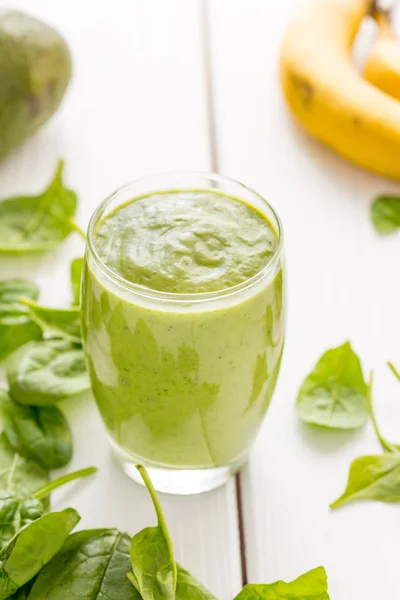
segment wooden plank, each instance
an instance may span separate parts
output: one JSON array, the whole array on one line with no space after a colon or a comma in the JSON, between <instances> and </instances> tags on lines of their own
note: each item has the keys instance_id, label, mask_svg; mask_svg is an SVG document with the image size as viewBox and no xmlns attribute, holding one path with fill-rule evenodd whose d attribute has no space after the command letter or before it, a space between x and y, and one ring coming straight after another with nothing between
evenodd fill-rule
<instances>
[{"instance_id":1,"label":"wooden plank","mask_svg":"<svg viewBox=\"0 0 400 600\"><path fill-rule=\"evenodd\" d=\"M96 205L118 186L148 173L178 169L208 169L210 164L200 24L200 12L197 0L173 0L169 2L122 0L77 3L64 0L19 0L12 4L50 22L64 32L74 55L74 78L63 107L54 119L0 167L0 196L39 190L50 177L59 156L66 159L66 181L80 193L79 223L85 226ZM92 400L71 401L66 407L73 424L75 439L75 456L71 469L90 464L98 465L101 471L94 479L63 491L56 495L56 507L70 503L82 513L82 527L117 526L132 533L156 521L149 498L143 489L129 481L112 461L102 425ZM172 531L179 560L222 600L230 600L241 586L235 491L233 482L219 490L193 498L163 497L162 501ZM70 297L68 276L69 260L83 253L83 244L77 237L72 239L47 256L29 259L3 258L0 263L1 277L16 275L33 277L41 284L43 301L60 305L67 303Z\"/></svg>"},{"instance_id":2,"label":"wooden plank","mask_svg":"<svg viewBox=\"0 0 400 600\"><path fill-rule=\"evenodd\" d=\"M290 579L319 564L326 566L330 580L331 597L335 600L398 598L398 574L395 532L399 524L399 507L374 503L358 504L332 514L328 506L344 489L350 462L355 457L380 451L370 426L352 436L307 430L300 425L295 413L294 404L299 384L324 350L350 338L367 369L376 368L376 396L378 417L389 437L396 439L400 419L399 388L384 365L386 359L398 360L400 283L398 277L399 239L379 239L372 230L369 215L369 203L376 193L400 190L398 185L368 174L346 163L298 130L286 111L278 81L278 54L283 32L302 2L298 0L270 3L260 0L213 0L209 5L211 12L214 98L217 127L216 141L221 172L243 181L264 195L276 208L283 219L287 249L289 284L289 310L287 344L281 376L273 403L242 479L244 498L248 579L254 582Z\"/></svg>"}]
</instances>

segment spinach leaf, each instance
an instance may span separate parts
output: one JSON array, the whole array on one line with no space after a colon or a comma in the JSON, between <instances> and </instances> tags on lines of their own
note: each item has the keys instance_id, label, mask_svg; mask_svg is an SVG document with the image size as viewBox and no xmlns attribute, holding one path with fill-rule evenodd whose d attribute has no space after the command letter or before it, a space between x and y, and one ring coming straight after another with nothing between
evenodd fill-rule
<instances>
[{"instance_id":1,"label":"spinach leaf","mask_svg":"<svg viewBox=\"0 0 400 600\"><path fill-rule=\"evenodd\" d=\"M63 164L60 160L53 180L44 192L38 196L27 196L13 197L0 202L0 253L10 253L17 254L39 252L49 250L62 241L74 230L82 234L73 219L77 206L77 198L75 193L63 185L62 178Z\"/></svg>"},{"instance_id":2,"label":"spinach leaf","mask_svg":"<svg viewBox=\"0 0 400 600\"><path fill-rule=\"evenodd\" d=\"M19 492L23 491L27 494L32 494L47 484L49 479L48 472L35 462L26 459L13 451L6 438L3 432L0 436L0 492Z\"/></svg>"},{"instance_id":3,"label":"spinach leaf","mask_svg":"<svg viewBox=\"0 0 400 600\"><path fill-rule=\"evenodd\" d=\"M17 591L16 593L9 597L9 600L28 600L29 595L34 583L36 579L34 578L26 584Z\"/></svg>"},{"instance_id":4,"label":"spinach leaf","mask_svg":"<svg viewBox=\"0 0 400 600\"><path fill-rule=\"evenodd\" d=\"M314 369L304 381L300 389L297 400L297 411L300 417L304 422L328 428L341 429L354 429L363 425L368 417L367 386L364 380L360 361L348 342L341 346L327 351L320 359Z\"/></svg>"},{"instance_id":5,"label":"spinach leaf","mask_svg":"<svg viewBox=\"0 0 400 600\"><path fill-rule=\"evenodd\" d=\"M7 355L11 353L20 346L32 340L39 339L43 336L41 330L31 319L27 308L19 303L20 296L25 296L34 300L38 298L39 291L36 285L30 281L18 279L12 279L10 280L0 281L0 360L4 359Z\"/></svg>"},{"instance_id":6,"label":"spinach leaf","mask_svg":"<svg viewBox=\"0 0 400 600\"><path fill-rule=\"evenodd\" d=\"M394 232L400 228L400 196L387 196L383 195L376 198L371 206L371 218L376 231L381 234L389 234Z\"/></svg>"},{"instance_id":7,"label":"spinach leaf","mask_svg":"<svg viewBox=\"0 0 400 600\"><path fill-rule=\"evenodd\" d=\"M326 571L323 567L319 567L310 571L293 581L288 583L281 581L271 584L252 584L246 585L240 593L236 596L234 600L329 600Z\"/></svg>"},{"instance_id":8,"label":"spinach leaf","mask_svg":"<svg viewBox=\"0 0 400 600\"><path fill-rule=\"evenodd\" d=\"M381 501L387 503L392 503L400 501L400 453L397 452L393 453L387 453L380 455L365 456L355 459L351 464L349 473L347 486L345 492L336 501L331 504L331 508L336 508L346 503L361 499Z\"/></svg>"},{"instance_id":9,"label":"spinach leaf","mask_svg":"<svg viewBox=\"0 0 400 600\"><path fill-rule=\"evenodd\" d=\"M81 282L82 278L84 259L82 258L75 258L71 263L70 271L71 285L73 297L73 305L80 305Z\"/></svg>"},{"instance_id":10,"label":"spinach leaf","mask_svg":"<svg viewBox=\"0 0 400 600\"><path fill-rule=\"evenodd\" d=\"M126 575L130 568L129 548L130 544L130 537L115 530L99 529L78 532L70 536L59 553L41 571L29 597L30 600L42 600L47 597L56 600L70 600L76 598L118 600L141 600L141 596L129 582Z\"/></svg>"},{"instance_id":11,"label":"spinach leaf","mask_svg":"<svg viewBox=\"0 0 400 600\"><path fill-rule=\"evenodd\" d=\"M66 466L72 458L72 436L69 425L62 412L56 406L33 407L25 406L17 403L4 391L0 390L0 400L3 419L3 429L8 442L15 451L27 458L35 461L47 469L56 469Z\"/></svg>"},{"instance_id":12,"label":"spinach leaf","mask_svg":"<svg viewBox=\"0 0 400 600\"><path fill-rule=\"evenodd\" d=\"M0 306L0 360L2 360L17 349L32 340L39 340L42 336L42 330L36 323L31 320L29 313L22 310L9 307L5 308Z\"/></svg>"},{"instance_id":13,"label":"spinach leaf","mask_svg":"<svg viewBox=\"0 0 400 600\"><path fill-rule=\"evenodd\" d=\"M6 280L0 281L0 306L8 304L13 305L19 302L19 299L24 296L33 300L37 300L39 296L39 290L35 283L28 280L20 279L10 279Z\"/></svg>"},{"instance_id":14,"label":"spinach leaf","mask_svg":"<svg viewBox=\"0 0 400 600\"><path fill-rule=\"evenodd\" d=\"M400 501L400 446L388 442L379 429L373 407L372 396L373 375L371 372L368 388L368 404L369 412L376 435L383 449L387 453L379 456L366 456L358 458L351 463L350 470L346 490L340 498L331 504L331 508L335 508L349 502L360 499L367 499L390 503L396 502Z\"/></svg>"},{"instance_id":15,"label":"spinach leaf","mask_svg":"<svg viewBox=\"0 0 400 600\"><path fill-rule=\"evenodd\" d=\"M12 493L6 492L0 492L0 549L13 538L16 533L26 525L40 518L45 512L45 508L42 502L38 499L31 497L27 497Z\"/></svg>"},{"instance_id":16,"label":"spinach leaf","mask_svg":"<svg viewBox=\"0 0 400 600\"><path fill-rule=\"evenodd\" d=\"M74 510L69 508L62 511L47 514L27 525L16 534L0 552L0 600L5 600L39 573L43 566L47 564L61 549L65 541L80 519L79 514Z\"/></svg>"},{"instance_id":17,"label":"spinach leaf","mask_svg":"<svg viewBox=\"0 0 400 600\"><path fill-rule=\"evenodd\" d=\"M33 494L24 492L12 492L8 491L0 492L0 549L18 532L26 525L38 519L47 511L48 503L44 503L42 500L48 497L51 492L71 481L88 476L96 472L96 468L90 468L72 473L50 482L43 486Z\"/></svg>"},{"instance_id":18,"label":"spinach leaf","mask_svg":"<svg viewBox=\"0 0 400 600\"><path fill-rule=\"evenodd\" d=\"M176 600L217 600L214 596L187 571L177 563L177 577Z\"/></svg>"},{"instance_id":19,"label":"spinach leaf","mask_svg":"<svg viewBox=\"0 0 400 600\"><path fill-rule=\"evenodd\" d=\"M128 574L128 578L143 600L160 600L164 599L179 600L217 600L214 596L187 571L181 566L175 562L172 544L160 503L150 479L144 467L138 465L138 469L151 496L158 519L158 526L144 529L132 538L130 553L132 572Z\"/></svg>"},{"instance_id":20,"label":"spinach leaf","mask_svg":"<svg viewBox=\"0 0 400 600\"><path fill-rule=\"evenodd\" d=\"M175 595L175 600L186 600L190 598L190 600L218 600L209 591L178 563L176 563L177 569L177 583ZM138 594L139 583L131 571L128 575L128 577Z\"/></svg>"},{"instance_id":21,"label":"spinach leaf","mask_svg":"<svg viewBox=\"0 0 400 600\"><path fill-rule=\"evenodd\" d=\"M31 319L50 337L59 338L63 338L79 344L81 340L80 311L79 307L74 307L67 309L61 309L42 306L29 299L22 298L20 302L28 308Z\"/></svg>"},{"instance_id":22,"label":"spinach leaf","mask_svg":"<svg viewBox=\"0 0 400 600\"><path fill-rule=\"evenodd\" d=\"M144 600L175 600L175 596L177 581L177 567L174 559L172 543L157 495L144 467L138 465L138 469L151 496L158 519L158 526L145 528L133 537L131 545L130 554L133 575L130 579Z\"/></svg>"},{"instance_id":23,"label":"spinach leaf","mask_svg":"<svg viewBox=\"0 0 400 600\"><path fill-rule=\"evenodd\" d=\"M84 354L82 348L75 345L71 342L64 340L46 340L35 342L31 342L20 348L9 357L6 364L6 370L11 396L18 402L29 405L38 406L50 405L66 398L80 393L89 389L90 385Z\"/></svg>"}]
</instances>

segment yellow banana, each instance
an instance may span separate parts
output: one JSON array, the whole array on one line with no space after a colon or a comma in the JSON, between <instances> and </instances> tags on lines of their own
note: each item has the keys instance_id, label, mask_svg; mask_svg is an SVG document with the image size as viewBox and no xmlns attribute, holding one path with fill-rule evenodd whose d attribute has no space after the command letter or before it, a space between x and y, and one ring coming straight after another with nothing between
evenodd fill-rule
<instances>
[{"instance_id":1,"label":"yellow banana","mask_svg":"<svg viewBox=\"0 0 400 600\"><path fill-rule=\"evenodd\" d=\"M397 40L391 28L388 14L384 12L377 12L374 17L378 25L378 36L366 63L364 75L372 84L386 93L400 100L400 41Z\"/></svg>"},{"instance_id":2,"label":"yellow banana","mask_svg":"<svg viewBox=\"0 0 400 600\"><path fill-rule=\"evenodd\" d=\"M308 132L350 161L375 172L396 179L400 179L400 103L365 81L352 65L350 56L352 44L362 19L371 10L371 0L311 0L302 10L289 28L284 40L281 55L281 80L285 97L292 112Z\"/></svg>"}]
</instances>

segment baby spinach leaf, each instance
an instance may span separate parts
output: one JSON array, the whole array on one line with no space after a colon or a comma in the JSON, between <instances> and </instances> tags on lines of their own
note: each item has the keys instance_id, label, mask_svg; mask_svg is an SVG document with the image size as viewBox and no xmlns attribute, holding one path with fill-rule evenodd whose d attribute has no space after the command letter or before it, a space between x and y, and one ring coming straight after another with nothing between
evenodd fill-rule
<instances>
[{"instance_id":1,"label":"baby spinach leaf","mask_svg":"<svg viewBox=\"0 0 400 600\"><path fill-rule=\"evenodd\" d=\"M0 390L0 400L3 419L3 429L8 442L15 451L27 458L35 461L47 469L56 469L67 465L72 457L72 435L67 421L61 411L56 406L31 407L18 404L5 392Z\"/></svg>"},{"instance_id":2,"label":"baby spinach leaf","mask_svg":"<svg viewBox=\"0 0 400 600\"><path fill-rule=\"evenodd\" d=\"M327 580L325 569L323 567L319 567L310 571L291 582L278 581L272 584L252 584L246 585L240 593L236 596L234 600L329 600Z\"/></svg>"},{"instance_id":3,"label":"baby spinach leaf","mask_svg":"<svg viewBox=\"0 0 400 600\"><path fill-rule=\"evenodd\" d=\"M400 228L400 196L388 196L382 195L375 199L371 206L371 218L376 231L381 234L389 234L394 232Z\"/></svg>"},{"instance_id":4,"label":"baby spinach leaf","mask_svg":"<svg viewBox=\"0 0 400 600\"><path fill-rule=\"evenodd\" d=\"M27 308L19 303L20 296L25 296L33 300L38 299L39 291L36 285L30 281L18 279L9 279L11 280L0 281L0 360L4 359L7 355L11 353L20 346L31 340L40 339L42 335L41 329L31 319Z\"/></svg>"},{"instance_id":5,"label":"baby spinach leaf","mask_svg":"<svg viewBox=\"0 0 400 600\"><path fill-rule=\"evenodd\" d=\"M176 563L177 567L177 583L175 596L175 600L218 600L209 591L178 563ZM139 583L131 571L128 575L128 577L138 594ZM140 595L138 597L143 598Z\"/></svg>"},{"instance_id":6,"label":"baby spinach leaf","mask_svg":"<svg viewBox=\"0 0 400 600\"><path fill-rule=\"evenodd\" d=\"M354 352L349 342L327 351L320 359L314 369L304 381L300 389L297 400L297 411L300 417L304 422L319 426L336 429L354 429L363 425L368 417L367 386L364 380L360 360Z\"/></svg>"},{"instance_id":7,"label":"baby spinach leaf","mask_svg":"<svg viewBox=\"0 0 400 600\"><path fill-rule=\"evenodd\" d=\"M35 462L26 459L13 451L6 438L3 432L0 436L0 491L13 492L23 492L28 495L34 493L48 483L48 472Z\"/></svg>"},{"instance_id":8,"label":"baby spinach leaf","mask_svg":"<svg viewBox=\"0 0 400 600\"><path fill-rule=\"evenodd\" d=\"M85 598L89 600L101 599L114 600L141 600L141 596L129 582L126 575L130 568L129 548L130 544L130 537L115 530L99 529L78 532L70 536L59 553L42 569L29 597L30 600L41 600L48 598L54 600L71 600L71 598Z\"/></svg>"},{"instance_id":9,"label":"baby spinach leaf","mask_svg":"<svg viewBox=\"0 0 400 600\"><path fill-rule=\"evenodd\" d=\"M53 179L48 188L41 194L37 196L27 196L13 197L0 202L0 253L10 253L17 254L39 252L49 250L65 239L74 230L80 231L73 219L77 206L77 199L76 194L65 186L62 180L63 162L60 161Z\"/></svg>"},{"instance_id":10,"label":"baby spinach leaf","mask_svg":"<svg viewBox=\"0 0 400 600\"><path fill-rule=\"evenodd\" d=\"M39 518L45 513L45 508L42 502L38 499L31 497L25 497L11 492L0 492L0 548L2 548L21 528Z\"/></svg>"},{"instance_id":11,"label":"baby spinach leaf","mask_svg":"<svg viewBox=\"0 0 400 600\"><path fill-rule=\"evenodd\" d=\"M337 500L331 504L331 508L336 508L346 503L362 499L379 501L387 503L392 503L400 501L400 453L397 452L380 455L364 456L356 459L351 463L347 486L344 493Z\"/></svg>"},{"instance_id":12,"label":"baby spinach leaf","mask_svg":"<svg viewBox=\"0 0 400 600\"><path fill-rule=\"evenodd\" d=\"M29 595L34 583L36 579L37 578L34 578L16 592L16 593L9 597L9 600L28 600Z\"/></svg>"},{"instance_id":13,"label":"baby spinach leaf","mask_svg":"<svg viewBox=\"0 0 400 600\"><path fill-rule=\"evenodd\" d=\"M194 578L191 574L178 564L177 565L177 577L176 600L217 600L207 589Z\"/></svg>"},{"instance_id":14,"label":"baby spinach leaf","mask_svg":"<svg viewBox=\"0 0 400 600\"><path fill-rule=\"evenodd\" d=\"M9 307L5 308L0 306L0 362L17 349L30 341L42 339L42 330L36 323L31 320L29 313L22 310Z\"/></svg>"},{"instance_id":15,"label":"baby spinach leaf","mask_svg":"<svg viewBox=\"0 0 400 600\"><path fill-rule=\"evenodd\" d=\"M144 467L138 465L138 469L151 496L158 519L158 526L145 528L133 537L130 552L134 584L144 600L175 600L175 596L177 581L177 567L174 559L172 543L158 497Z\"/></svg>"},{"instance_id":16,"label":"baby spinach leaf","mask_svg":"<svg viewBox=\"0 0 400 600\"><path fill-rule=\"evenodd\" d=\"M39 340L42 336L42 330L36 323L31 320L29 313L19 309L14 309L10 307L5 308L0 306L0 360L4 359L18 348L33 340Z\"/></svg>"},{"instance_id":17,"label":"baby spinach leaf","mask_svg":"<svg viewBox=\"0 0 400 600\"><path fill-rule=\"evenodd\" d=\"M211 593L188 572L180 565L176 562L177 568L177 583L175 596L175 600L218 600ZM128 577L136 590L139 585L133 573L129 573Z\"/></svg>"},{"instance_id":18,"label":"baby spinach leaf","mask_svg":"<svg viewBox=\"0 0 400 600\"><path fill-rule=\"evenodd\" d=\"M79 514L74 510L69 508L62 511L47 514L27 525L14 536L0 552L0 600L5 600L39 573L43 566L47 564L61 549L65 541L80 519Z\"/></svg>"},{"instance_id":19,"label":"baby spinach leaf","mask_svg":"<svg viewBox=\"0 0 400 600\"><path fill-rule=\"evenodd\" d=\"M68 474L43 486L34 493L6 491L0 493L0 548L4 546L22 527L36 520L42 516L48 508L48 497L51 492L71 481L88 476L96 472L94 467ZM42 501L47 498L47 502Z\"/></svg>"},{"instance_id":20,"label":"baby spinach leaf","mask_svg":"<svg viewBox=\"0 0 400 600\"><path fill-rule=\"evenodd\" d=\"M79 307L74 307L67 309L61 309L42 306L29 299L22 298L20 302L28 308L31 319L50 337L67 339L73 342L81 343L80 311Z\"/></svg>"},{"instance_id":21,"label":"baby spinach leaf","mask_svg":"<svg viewBox=\"0 0 400 600\"><path fill-rule=\"evenodd\" d=\"M71 285L73 297L73 305L80 305L80 297L82 274L83 270L84 258L75 258L71 263L70 271Z\"/></svg>"},{"instance_id":22,"label":"baby spinach leaf","mask_svg":"<svg viewBox=\"0 0 400 600\"><path fill-rule=\"evenodd\" d=\"M6 280L0 281L0 305L10 304L13 305L17 303L21 297L26 297L36 301L39 296L39 290L35 283L28 280L20 279L10 279Z\"/></svg>"},{"instance_id":23,"label":"baby spinach leaf","mask_svg":"<svg viewBox=\"0 0 400 600\"><path fill-rule=\"evenodd\" d=\"M68 397L73 396L89 389L90 385L84 354L82 348L75 345L71 342L64 340L45 340L36 342L31 342L20 348L9 357L6 364L6 371L11 395L18 403L36 406L51 405Z\"/></svg>"}]
</instances>

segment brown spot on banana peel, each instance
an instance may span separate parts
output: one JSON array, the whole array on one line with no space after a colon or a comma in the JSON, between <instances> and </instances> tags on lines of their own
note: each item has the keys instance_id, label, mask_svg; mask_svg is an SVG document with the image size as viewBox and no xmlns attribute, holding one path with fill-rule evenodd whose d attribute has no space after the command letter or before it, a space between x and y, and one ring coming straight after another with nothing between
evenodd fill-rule
<instances>
[{"instance_id":1,"label":"brown spot on banana peel","mask_svg":"<svg viewBox=\"0 0 400 600\"><path fill-rule=\"evenodd\" d=\"M314 87L310 81L305 78L301 77L296 74L292 74L292 82L293 88L297 88L301 97L302 95L303 103L304 107L311 107L314 94Z\"/></svg>"}]
</instances>

